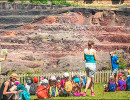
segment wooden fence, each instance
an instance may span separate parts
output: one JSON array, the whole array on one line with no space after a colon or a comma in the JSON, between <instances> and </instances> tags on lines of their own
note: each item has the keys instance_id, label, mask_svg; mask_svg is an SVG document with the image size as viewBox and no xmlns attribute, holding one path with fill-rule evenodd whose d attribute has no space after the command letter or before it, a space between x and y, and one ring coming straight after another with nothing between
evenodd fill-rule
<instances>
[{"instance_id":1,"label":"wooden fence","mask_svg":"<svg viewBox=\"0 0 130 100\"><path fill-rule=\"evenodd\" d=\"M110 70L106 70L108 71L97 71L94 78L93 79L94 83L99 83L108 82L109 78L112 73L112 71ZM40 80L40 76L43 76L48 78L52 75L55 75L57 78L57 76L62 77L63 76L63 72L58 72L60 73L50 73L36 74L21 74L17 75L19 76L20 83L23 83L23 85L26 81L26 77L29 77L27 76L32 77L38 77ZM80 75L85 74L86 75L85 71L81 72L69 72L70 76L70 78L74 76L75 75L79 74ZM1 75L0 80L0 85L9 78L9 76L5 76ZM118 73L121 72L125 72L126 76L128 73L123 70L118 70L117 74Z\"/></svg>"}]
</instances>

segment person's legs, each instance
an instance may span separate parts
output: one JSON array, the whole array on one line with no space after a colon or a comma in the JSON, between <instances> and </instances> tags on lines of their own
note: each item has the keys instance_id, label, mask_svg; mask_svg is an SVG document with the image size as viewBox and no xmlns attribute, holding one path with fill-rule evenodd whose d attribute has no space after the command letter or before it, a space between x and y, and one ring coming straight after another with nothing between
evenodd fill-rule
<instances>
[{"instance_id":1,"label":"person's legs","mask_svg":"<svg viewBox=\"0 0 130 100\"><path fill-rule=\"evenodd\" d=\"M93 83L91 80L90 89L91 89L91 93L94 92Z\"/></svg>"},{"instance_id":2,"label":"person's legs","mask_svg":"<svg viewBox=\"0 0 130 100\"><path fill-rule=\"evenodd\" d=\"M92 79L93 78L89 77L87 79L86 89L85 87L85 91L86 93L91 84Z\"/></svg>"}]
</instances>

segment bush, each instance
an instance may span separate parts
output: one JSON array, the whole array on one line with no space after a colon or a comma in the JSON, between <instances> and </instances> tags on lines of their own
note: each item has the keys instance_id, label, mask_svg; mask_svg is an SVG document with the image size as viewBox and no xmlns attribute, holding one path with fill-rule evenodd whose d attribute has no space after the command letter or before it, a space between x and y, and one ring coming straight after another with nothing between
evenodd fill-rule
<instances>
[{"instance_id":1,"label":"bush","mask_svg":"<svg viewBox=\"0 0 130 100\"><path fill-rule=\"evenodd\" d=\"M14 2L14 0L8 0L8 2Z\"/></svg>"},{"instance_id":2,"label":"bush","mask_svg":"<svg viewBox=\"0 0 130 100\"><path fill-rule=\"evenodd\" d=\"M44 4L48 4L48 1L46 0L41 0L41 3Z\"/></svg>"},{"instance_id":3,"label":"bush","mask_svg":"<svg viewBox=\"0 0 130 100\"><path fill-rule=\"evenodd\" d=\"M127 66L127 64L123 58L120 58L119 61L119 69L125 69Z\"/></svg>"},{"instance_id":4,"label":"bush","mask_svg":"<svg viewBox=\"0 0 130 100\"><path fill-rule=\"evenodd\" d=\"M43 4L47 4L48 3L47 0L30 0L30 3Z\"/></svg>"}]
</instances>

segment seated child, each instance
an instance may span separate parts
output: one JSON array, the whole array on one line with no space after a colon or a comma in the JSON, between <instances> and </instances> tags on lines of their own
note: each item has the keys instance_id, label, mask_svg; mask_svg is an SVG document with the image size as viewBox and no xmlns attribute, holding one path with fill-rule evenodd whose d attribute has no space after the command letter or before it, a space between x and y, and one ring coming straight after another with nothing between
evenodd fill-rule
<instances>
[{"instance_id":1,"label":"seated child","mask_svg":"<svg viewBox=\"0 0 130 100\"><path fill-rule=\"evenodd\" d=\"M72 96L72 83L69 79L69 73L65 72L64 74L65 80L64 93L66 96Z\"/></svg>"},{"instance_id":2,"label":"seated child","mask_svg":"<svg viewBox=\"0 0 130 100\"><path fill-rule=\"evenodd\" d=\"M57 87L59 91L61 88L61 82L60 84L61 80L60 82L60 77L58 77L56 78L57 82Z\"/></svg>"},{"instance_id":3,"label":"seated child","mask_svg":"<svg viewBox=\"0 0 130 100\"><path fill-rule=\"evenodd\" d=\"M49 93L50 97L54 97L58 96L58 91L56 78L55 76L51 76L50 80L50 84Z\"/></svg>"},{"instance_id":4,"label":"seated child","mask_svg":"<svg viewBox=\"0 0 130 100\"><path fill-rule=\"evenodd\" d=\"M44 79L43 75L42 77L41 75L39 85L41 85L41 84Z\"/></svg>"},{"instance_id":5,"label":"seated child","mask_svg":"<svg viewBox=\"0 0 130 100\"><path fill-rule=\"evenodd\" d=\"M73 86L72 84L72 94L79 93L81 92L81 86L78 84L80 83L74 80L72 82Z\"/></svg>"},{"instance_id":6,"label":"seated child","mask_svg":"<svg viewBox=\"0 0 130 100\"><path fill-rule=\"evenodd\" d=\"M30 89L29 91L30 95L35 95L36 94L36 90L38 85L38 81L39 81L37 77L34 77L33 79L33 83L31 84Z\"/></svg>"},{"instance_id":7,"label":"seated child","mask_svg":"<svg viewBox=\"0 0 130 100\"><path fill-rule=\"evenodd\" d=\"M104 87L104 91L107 92L115 92L116 90L116 82L114 76L110 76L108 84L105 84Z\"/></svg>"},{"instance_id":8,"label":"seated child","mask_svg":"<svg viewBox=\"0 0 130 100\"><path fill-rule=\"evenodd\" d=\"M29 76L26 80L25 88L26 88L28 92L29 92L31 84L33 83L33 81Z\"/></svg>"},{"instance_id":9,"label":"seated child","mask_svg":"<svg viewBox=\"0 0 130 100\"><path fill-rule=\"evenodd\" d=\"M130 90L130 70L128 70L128 74L129 74L127 77L127 82L126 80L127 86L127 90Z\"/></svg>"},{"instance_id":10,"label":"seated child","mask_svg":"<svg viewBox=\"0 0 130 100\"><path fill-rule=\"evenodd\" d=\"M30 100L31 99L30 96L29 92L28 92L24 86L25 85L20 84L18 85L17 86L17 90L19 93L16 100Z\"/></svg>"},{"instance_id":11,"label":"seated child","mask_svg":"<svg viewBox=\"0 0 130 100\"><path fill-rule=\"evenodd\" d=\"M118 86L117 84L117 90L125 91L126 89L126 83L125 76L121 73L119 73L118 76L118 84L117 82Z\"/></svg>"},{"instance_id":12,"label":"seated child","mask_svg":"<svg viewBox=\"0 0 130 100\"><path fill-rule=\"evenodd\" d=\"M37 93L36 91L38 99L44 99L49 98L49 87L48 80L47 79L43 79L41 82L41 85L37 87Z\"/></svg>"}]
</instances>

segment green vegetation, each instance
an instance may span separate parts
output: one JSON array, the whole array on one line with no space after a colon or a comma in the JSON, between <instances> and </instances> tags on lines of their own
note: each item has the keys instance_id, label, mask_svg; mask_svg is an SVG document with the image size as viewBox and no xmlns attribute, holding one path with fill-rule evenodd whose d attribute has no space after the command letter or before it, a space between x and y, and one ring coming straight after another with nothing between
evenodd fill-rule
<instances>
[{"instance_id":1,"label":"green vegetation","mask_svg":"<svg viewBox=\"0 0 130 100\"><path fill-rule=\"evenodd\" d=\"M121 69L125 69L127 67L127 63L125 62L124 58L120 58L119 61L119 68Z\"/></svg>"},{"instance_id":2,"label":"green vegetation","mask_svg":"<svg viewBox=\"0 0 130 100\"><path fill-rule=\"evenodd\" d=\"M106 83L103 84L103 83L99 84L95 84L94 87L96 95L97 96L91 96L90 94L90 90L88 90L87 95L86 97L54 97L50 99L54 100L57 99L61 100L70 99L76 99L74 100L81 99L85 99L83 100L90 99L127 99L128 100L130 97L129 93L130 95L130 91L123 91L109 92L104 92L103 89L104 91L104 86L102 86ZM31 96L31 99L37 99L37 96ZM82 91L83 93L83 90Z\"/></svg>"},{"instance_id":3,"label":"green vegetation","mask_svg":"<svg viewBox=\"0 0 130 100\"><path fill-rule=\"evenodd\" d=\"M14 0L8 0L8 2L14 2Z\"/></svg>"}]
</instances>

